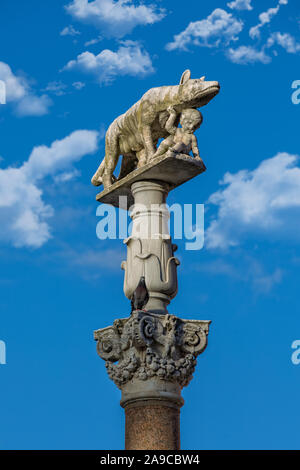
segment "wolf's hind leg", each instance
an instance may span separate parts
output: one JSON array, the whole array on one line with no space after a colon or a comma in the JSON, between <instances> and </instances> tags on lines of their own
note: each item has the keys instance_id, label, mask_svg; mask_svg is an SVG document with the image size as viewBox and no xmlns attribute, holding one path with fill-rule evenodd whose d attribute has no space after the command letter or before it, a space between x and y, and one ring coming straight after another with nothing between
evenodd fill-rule
<instances>
[{"instance_id":1,"label":"wolf's hind leg","mask_svg":"<svg viewBox=\"0 0 300 470\"><path fill-rule=\"evenodd\" d=\"M104 172L105 164L105 159L103 159L103 160L99 166L96 172L93 176L91 180L92 184L96 186L100 186L102 183L102 176Z\"/></svg>"},{"instance_id":2,"label":"wolf's hind leg","mask_svg":"<svg viewBox=\"0 0 300 470\"><path fill-rule=\"evenodd\" d=\"M114 181L113 173L117 165L120 153L119 148L119 136L117 132L112 132L106 135L106 144L105 167L102 178L104 189L106 189L111 186Z\"/></svg>"}]
</instances>

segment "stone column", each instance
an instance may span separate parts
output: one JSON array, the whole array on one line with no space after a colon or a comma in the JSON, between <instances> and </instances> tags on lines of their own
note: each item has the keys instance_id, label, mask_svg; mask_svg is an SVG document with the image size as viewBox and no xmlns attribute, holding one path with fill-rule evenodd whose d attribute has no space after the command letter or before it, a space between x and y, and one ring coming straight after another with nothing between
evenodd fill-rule
<instances>
[{"instance_id":1,"label":"stone column","mask_svg":"<svg viewBox=\"0 0 300 470\"><path fill-rule=\"evenodd\" d=\"M180 442L179 433L179 411L184 402L181 396L181 389L189 384L196 365L196 357L206 348L210 321L200 320L183 320L173 315L168 314L164 315L138 310L133 312L130 317L113 321L113 326L95 331L95 338L97 342L97 350L100 357L105 360L108 374L122 392L121 405L125 409L126 419L126 449L142 449L146 450L155 449L179 449Z\"/></svg>"},{"instance_id":2,"label":"stone column","mask_svg":"<svg viewBox=\"0 0 300 470\"><path fill-rule=\"evenodd\" d=\"M174 404L168 400L152 400L148 399L127 404L125 408L125 417L126 421L125 428L125 450L180 450L180 412L179 405Z\"/></svg>"},{"instance_id":3,"label":"stone column","mask_svg":"<svg viewBox=\"0 0 300 470\"><path fill-rule=\"evenodd\" d=\"M128 201L128 208L134 203L130 213L132 220L132 233L124 242L127 247L127 259L121 263L125 272L124 281L124 293L130 300L143 275L149 295L149 300L142 310L134 310L129 317L115 320L111 326L95 331L98 355L106 361L106 368L109 376L122 392L121 405L124 409L126 418L125 441L125 449L160 450L180 450L180 409L184 402L181 394L182 388L189 384L196 365L196 358L206 347L210 321L202 320L185 320L169 313L167 309L170 302L177 292L177 268L180 261L174 256L177 246L172 243L168 228L169 212L166 205L166 200L169 190L202 172L206 168L200 162L183 155L167 155L148 164L145 168L137 170L101 193L97 197L98 201L118 206L117 196L126 194Z\"/></svg>"}]
</instances>

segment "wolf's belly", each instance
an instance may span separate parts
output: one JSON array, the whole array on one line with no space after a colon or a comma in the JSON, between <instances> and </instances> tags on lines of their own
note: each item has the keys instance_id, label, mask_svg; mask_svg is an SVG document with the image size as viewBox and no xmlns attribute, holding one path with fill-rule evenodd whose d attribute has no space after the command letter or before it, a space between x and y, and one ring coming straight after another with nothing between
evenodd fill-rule
<instances>
[{"instance_id":1,"label":"wolf's belly","mask_svg":"<svg viewBox=\"0 0 300 470\"><path fill-rule=\"evenodd\" d=\"M141 138L140 139L138 135L128 134L120 134L119 137L119 143L120 153L123 154L128 154L134 152L138 152L144 148L144 145Z\"/></svg>"},{"instance_id":2,"label":"wolf's belly","mask_svg":"<svg viewBox=\"0 0 300 470\"><path fill-rule=\"evenodd\" d=\"M138 124L136 113L131 111L130 113L123 115L116 123L118 127L119 141L119 148L121 154L126 154L134 152L138 152L144 149L144 142L142 134ZM168 134L164 126L166 119L167 121L168 113L158 113L151 126L151 133L154 145L156 144L159 138L165 138Z\"/></svg>"}]
</instances>

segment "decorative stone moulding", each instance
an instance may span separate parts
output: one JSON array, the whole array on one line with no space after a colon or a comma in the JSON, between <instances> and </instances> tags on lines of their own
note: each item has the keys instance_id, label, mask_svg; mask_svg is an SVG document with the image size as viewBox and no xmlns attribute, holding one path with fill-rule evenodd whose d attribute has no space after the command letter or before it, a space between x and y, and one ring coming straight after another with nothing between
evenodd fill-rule
<instances>
[{"instance_id":1,"label":"decorative stone moulding","mask_svg":"<svg viewBox=\"0 0 300 470\"><path fill-rule=\"evenodd\" d=\"M124 292L127 298L131 299L141 277L144 276L149 296L149 300L145 308L149 312L167 314L166 307L175 296L178 288L177 279L177 267L180 263L178 259L174 256L177 246L172 243L168 227L169 211L166 205L166 199L169 189L169 185L163 182L148 180L133 183L131 188L135 203L130 214L133 222L131 236L124 241L127 247L127 260L122 262L121 268L125 270L124 285Z\"/></svg>"},{"instance_id":2,"label":"decorative stone moulding","mask_svg":"<svg viewBox=\"0 0 300 470\"><path fill-rule=\"evenodd\" d=\"M172 244L170 237L167 239L163 238L155 240L134 238L130 237L123 242L127 245L127 261L123 261L121 265L125 272L124 283L124 292L127 298L131 299L134 291L139 282L141 275L145 277L150 299L147 308L156 311L158 307L157 300L160 300L164 305L168 305L177 293L178 286L177 281L177 267L180 263L178 259L173 255L178 246Z\"/></svg>"},{"instance_id":3,"label":"decorative stone moulding","mask_svg":"<svg viewBox=\"0 0 300 470\"><path fill-rule=\"evenodd\" d=\"M210 321L200 320L183 320L173 315L161 315L139 310L133 312L129 318L115 320L112 326L95 331L95 339L97 343L97 351L100 357L106 361L106 367L109 376L122 391L130 383L145 382L151 380L157 383L157 379L163 383L175 384L176 396L180 395L180 389L189 384L196 365L196 358L206 347ZM146 387L140 384L137 388L135 384L135 391L141 391Z\"/></svg>"}]
</instances>

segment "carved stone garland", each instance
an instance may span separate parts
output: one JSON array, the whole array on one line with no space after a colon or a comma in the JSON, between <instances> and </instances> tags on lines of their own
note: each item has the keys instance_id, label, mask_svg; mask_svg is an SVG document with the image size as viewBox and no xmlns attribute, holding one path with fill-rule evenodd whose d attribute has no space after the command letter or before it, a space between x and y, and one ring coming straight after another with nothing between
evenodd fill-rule
<instances>
[{"instance_id":1,"label":"carved stone garland","mask_svg":"<svg viewBox=\"0 0 300 470\"><path fill-rule=\"evenodd\" d=\"M207 344L207 338L210 322L198 320L183 320L173 315L168 314L164 316L144 311L136 311L128 318L115 320L113 326L97 330L94 335L97 342L97 351L100 357L106 361L106 366L109 376L120 389L129 381L134 378L144 381L155 376L162 380L177 383L181 388L187 385L190 381L196 365L196 358L205 348Z\"/></svg>"}]
</instances>

